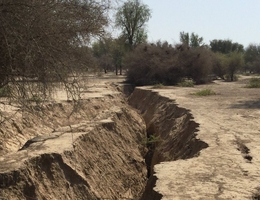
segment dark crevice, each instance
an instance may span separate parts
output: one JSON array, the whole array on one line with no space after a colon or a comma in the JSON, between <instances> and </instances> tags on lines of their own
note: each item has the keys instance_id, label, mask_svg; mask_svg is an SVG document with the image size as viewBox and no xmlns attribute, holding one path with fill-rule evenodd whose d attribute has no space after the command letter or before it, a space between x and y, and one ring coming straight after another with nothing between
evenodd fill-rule
<instances>
[{"instance_id":1,"label":"dark crevice","mask_svg":"<svg viewBox=\"0 0 260 200\"><path fill-rule=\"evenodd\" d=\"M163 196L159 193L154 190L153 188L154 188L156 184L157 178L156 176L150 176L149 180L148 180L146 185L145 190L141 198L139 199L142 200L161 200Z\"/></svg>"},{"instance_id":2,"label":"dark crevice","mask_svg":"<svg viewBox=\"0 0 260 200\"><path fill-rule=\"evenodd\" d=\"M148 151L145 157L145 161L147 166L147 173L148 181L141 200L149 199L150 200L160 200L163 196L154 190L157 178L154 172L154 167L155 165L165 161L174 161L180 159L189 159L199 155L201 150L208 147L208 144L196 138L199 126L199 124L195 122L193 117L189 110L178 107L175 101L165 97L161 96L156 92L139 88L135 88L134 92L129 96L129 104L139 110L147 126L147 139L146 144Z\"/></svg>"}]
</instances>

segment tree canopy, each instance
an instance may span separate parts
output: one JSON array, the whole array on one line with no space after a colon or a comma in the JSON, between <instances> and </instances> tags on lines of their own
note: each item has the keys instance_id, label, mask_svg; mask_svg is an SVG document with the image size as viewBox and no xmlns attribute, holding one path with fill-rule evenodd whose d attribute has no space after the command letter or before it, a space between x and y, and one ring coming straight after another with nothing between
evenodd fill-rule
<instances>
[{"instance_id":1,"label":"tree canopy","mask_svg":"<svg viewBox=\"0 0 260 200\"><path fill-rule=\"evenodd\" d=\"M122 29L122 37L125 38L127 43L131 48L142 42L146 41L147 35L145 28L146 23L147 23L151 16L151 11L148 6L144 4L139 0L128 0L128 1L124 3L121 7L118 8L116 15L116 26Z\"/></svg>"},{"instance_id":2,"label":"tree canopy","mask_svg":"<svg viewBox=\"0 0 260 200\"><path fill-rule=\"evenodd\" d=\"M231 52L242 52L244 51L244 47L243 45L236 42L235 43L230 40L215 40L217 39L210 41L210 49L214 52L219 52L225 54L227 54Z\"/></svg>"},{"instance_id":3,"label":"tree canopy","mask_svg":"<svg viewBox=\"0 0 260 200\"><path fill-rule=\"evenodd\" d=\"M194 33L188 34L190 33L186 33L183 31L184 32L180 32L180 39L181 43L186 45L187 46L192 47L194 48L199 47L203 45L203 37L199 37L199 35Z\"/></svg>"},{"instance_id":4,"label":"tree canopy","mask_svg":"<svg viewBox=\"0 0 260 200\"><path fill-rule=\"evenodd\" d=\"M249 70L251 72L255 72L259 73L260 71L260 45L254 44L250 44L245 50L244 56L246 64L246 70Z\"/></svg>"}]
</instances>

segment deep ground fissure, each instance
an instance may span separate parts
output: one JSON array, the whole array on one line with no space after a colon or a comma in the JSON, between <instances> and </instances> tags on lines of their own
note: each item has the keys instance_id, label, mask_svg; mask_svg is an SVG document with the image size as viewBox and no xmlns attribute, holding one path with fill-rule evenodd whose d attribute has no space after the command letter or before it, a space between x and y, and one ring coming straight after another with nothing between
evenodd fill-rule
<instances>
[{"instance_id":1,"label":"deep ground fissure","mask_svg":"<svg viewBox=\"0 0 260 200\"><path fill-rule=\"evenodd\" d=\"M148 151L145 156L145 160L147 168L147 176L148 180L143 194L141 200L149 199L154 200L160 200L163 196L154 190L157 179L156 174L154 171L154 166L161 162L168 161L172 161L180 159L188 159L199 155L201 149L208 148L208 144L196 138L197 132L200 125L194 121L191 113L187 109L178 107L174 101L167 98L163 97L157 92L148 89L136 88L135 89L128 99L129 105L137 109L144 120L146 125L146 135L147 133L146 146Z\"/></svg>"}]
</instances>

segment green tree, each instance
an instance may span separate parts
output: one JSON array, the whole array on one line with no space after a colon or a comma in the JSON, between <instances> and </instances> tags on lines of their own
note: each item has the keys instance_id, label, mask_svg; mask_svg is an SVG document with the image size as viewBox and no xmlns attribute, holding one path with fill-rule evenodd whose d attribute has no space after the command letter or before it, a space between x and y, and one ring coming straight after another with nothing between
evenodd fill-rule
<instances>
[{"instance_id":1,"label":"green tree","mask_svg":"<svg viewBox=\"0 0 260 200\"><path fill-rule=\"evenodd\" d=\"M230 81L234 81L234 74L240 69L241 69L244 64L244 58L242 54L243 53L234 52L232 52L227 55L227 75L229 76L230 80Z\"/></svg>"},{"instance_id":2,"label":"green tree","mask_svg":"<svg viewBox=\"0 0 260 200\"><path fill-rule=\"evenodd\" d=\"M126 43L132 48L136 46L136 45L146 41L147 37L147 33L145 29L145 26L151 16L151 11L148 6L144 4L139 0L128 0L128 1L124 3L121 7L118 8L116 15L116 26L122 29L122 37L126 39Z\"/></svg>"},{"instance_id":3,"label":"green tree","mask_svg":"<svg viewBox=\"0 0 260 200\"><path fill-rule=\"evenodd\" d=\"M210 42L210 49L214 52L219 52L225 54L227 54L231 52L243 52L244 50L244 49L243 45L238 43L234 43L230 40L213 40L211 41Z\"/></svg>"},{"instance_id":4,"label":"green tree","mask_svg":"<svg viewBox=\"0 0 260 200\"><path fill-rule=\"evenodd\" d=\"M113 61L112 54L113 44L114 42L112 38L108 37L106 38L101 38L101 39L97 41L92 44L92 51L94 56L98 59L98 63L99 67L103 69L106 74L108 70L113 68Z\"/></svg>"},{"instance_id":5,"label":"green tree","mask_svg":"<svg viewBox=\"0 0 260 200\"><path fill-rule=\"evenodd\" d=\"M98 64L100 68L104 69L105 74L109 70L114 70L114 68L117 76L118 74L118 69L121 76L122 74L123 59L126 50L123 38L121 37L114 39L109 37L107 38L103 38L98 41L97 41L92 44L92 50L93 54L98 60Z\"/></svg>"},{"instance_id":6,"label":"green tree","mask_svg":"<svg viewBox=\"0 0 260 200\"><path fill-rule=\"evenodd\" d=\"M213 73L222 79L224 79L224 75L227 74L227 56L224 54L217 52L218 53L213 53L212 58L213 56L213 65L212 67Z\"/></svg>"},{"instance_id":7,"label":"green tree","mask_svg":"<svg viewBox=\"0 0 260 200\"><path fill-rule=\"evenodd\" d=\"M190 47L195 48L199 47L203 45L203 37L199 37L199 35L194 33L191 33L191 36L189 33L181 32L180 33L180 40L182 44L186 44L185 45Z\"/></svg>"},{"instance_id":8,"label":"green tree","mask_svg":"<svg viewBox=\"0 0 260 200\"><path fill-rule=\"evenodd\" d=\"M112 54L113 60L114 66L115 64L116 75L118 75L118 68L119 70L119 74L122 75L122 69L123 61L125 53L125 48L124 43L123 43L121 38L119 38L114 40Z\"/></svg>"},{"instance_id":9,"label":"green tree","mask_svg":"<svg viewBox=\"0 0 260 200\"><path fill-rule=\"evenodd\" d=\"M189 33L185 33L184 31L182 32L180 32L180 41L181 43L186 45L187 46L191 45L190 44L190 38Z\"/></svg>"},{"instance_id":10,"label":"green tree","mask_svg":"<svg viewBox=\"0 0 260 200\"><path fill-rule=\"evenodd\" d=\"M252 44L250 44L245 50L244 56L246 65L246 71L249 70L251 72L260 72L260 45Z\"/></svg>"}]
</instances>

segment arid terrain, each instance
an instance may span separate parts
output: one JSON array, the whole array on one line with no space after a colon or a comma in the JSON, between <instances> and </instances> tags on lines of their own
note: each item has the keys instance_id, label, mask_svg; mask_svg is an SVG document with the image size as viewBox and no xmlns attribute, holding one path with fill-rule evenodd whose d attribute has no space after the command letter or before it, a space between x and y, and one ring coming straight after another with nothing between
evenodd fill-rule
<instances>
[{"instance_id":1,"label":"arid terrain","mask_svg":"<svg viewBox=\"0 0 260 200\"><path fill-rule=\"evenodd\" d=\"M16 107L11 107L3 100L1 104L2 113L10 117L1 124L0 131L0 195L1 199L131 199L153 200L192 199L260 199L260 146L260 124L258 123L260 115L260 90L244 88L250 77L241 77L238 82L224 82L216 79L212 84L197 86L193 88L167 87L156 89L149 87L137 87L127 99L122 93L129 94L130 86L122 84L123 78L108 77L90 79L84 92L81 106L78 111L71 114L72 104L60 93L54 102L47 103L44 108L44 115L35 116L30 113L18 112ZM191 94L204 88L209 88L216 92L216 95L201 97Z\"/></svg>"},{"instance_id":2,"label":"arid terrain","mask_svg":"<svg viewBox=\"0 0 260 200\"><path fill-rule=\"evenodd\" d=\"M189 109L194 118L194 121L199 124L198 132L196 137L206 143L208 147L202 150L199 155L189 159L179 160L172 162L163 162L155 166L155 172L157 179L155 190L162 194L164 199L226 199L260 199L260 156L260 150L259 146L260 142L260 90L245 88L245 85L248 81L247 77L241 77L240 81L232 83L218 80L209 85L197 86L194 88L170 88L161 90L157 90L159 95L175 100L179 107ZM216 92L216 95L205 97L198 97L190 94L205 88L209 88Z\"/></svg>"}]
</instances>

